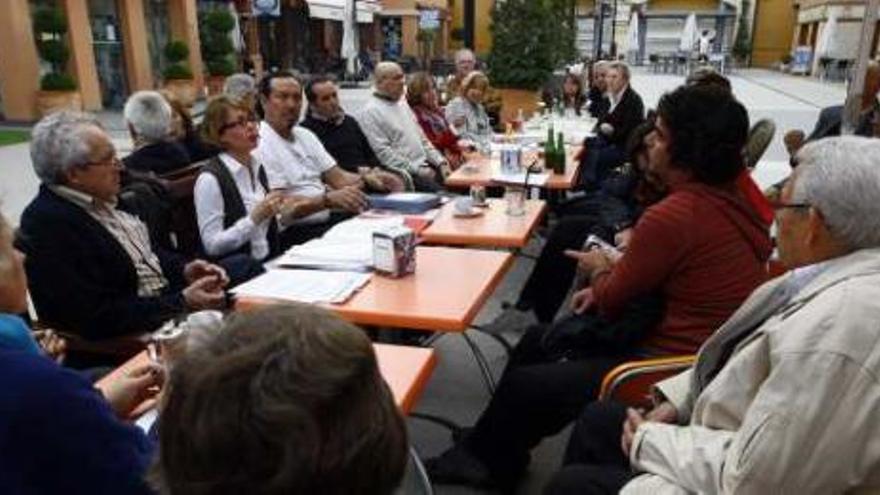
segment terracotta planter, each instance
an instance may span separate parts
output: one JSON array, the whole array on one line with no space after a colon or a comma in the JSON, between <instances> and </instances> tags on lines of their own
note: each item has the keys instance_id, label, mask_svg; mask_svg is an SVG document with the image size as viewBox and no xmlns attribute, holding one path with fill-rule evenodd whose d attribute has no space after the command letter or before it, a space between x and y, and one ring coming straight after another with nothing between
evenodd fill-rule
<instances>
[{"instance_id":1,"label":"terracotta planter","mask_svg":"<svg viewBox=\"0 0 880 495\"><path fill-rule=\"evenodd\" d=\"M538 109L538 104L540 100L540 95L538 91L532 90L501 88L496 88L501 94L502 98L501 121L506 122L512 121L516 118L519 109L523 110L524 117L527 121Z\"/></svg>"},{"instance_id":2,"label":"terracotta planter","mask_svg":"<svg viewBox=\"0 0 880 495\"><path fill-rule=\"evenodd\" d=\"M45 116L51 113L62 110L70 110L81 111L83 107L80 93L77 91L38 91L36 104L38 112L41 116Z\"/></svg>"},{"instance_id":3,"label":"terracotta planter","mask_svg":"<svg viewBox=\"0 0 880 495\"><path fill-rule=\"evenodd\" d=\"M206 78L207 90L207 94L209 97L221 94L223 91L223 87L227 76L210 76Z\"/></svg>"},{"instance_id":4,"label":"terracotta planter","mask_svg":"<svg viewBox=\"0 0 880 495\"><path fill-rule=\"evenodd\" d=\"M188 80L181 79L177 80L166 80L163 88L169 91L183 104L188 107L191 107L196 101L198 94L193 80Z\"/></svg>"}]
</instances>

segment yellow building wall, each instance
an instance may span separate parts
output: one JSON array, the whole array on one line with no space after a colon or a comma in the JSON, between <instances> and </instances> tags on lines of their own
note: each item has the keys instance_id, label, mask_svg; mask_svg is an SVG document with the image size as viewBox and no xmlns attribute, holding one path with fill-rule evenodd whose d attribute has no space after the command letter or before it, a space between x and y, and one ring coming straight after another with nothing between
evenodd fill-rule
<instances>
[{"instance_id":1,"label":"yellow building wall","mask_svg":"<svg viewBox=\"0 0 880 495\"><path fill-rule=\"evenodd\" d=\"M479 55L487 56L492 46L492 37L490 28L491 22L491 14L494 4L494 0L474 0L475 6L475 23L474 46L474 51Z\"/></svg>"},{"instance_id":2,"label":"yellow building wall","mask_svg":"<svg viewBox=\"0 0 880 495\"><path fill-rule=\"evenodd\" d=\"M793 0L758 0L756 7L752 49L752 65L760 67L770 67L776 65L784 55L789 54L791 50L792 34L795 27L796 20Z\"/></svg>"}]
</instances>

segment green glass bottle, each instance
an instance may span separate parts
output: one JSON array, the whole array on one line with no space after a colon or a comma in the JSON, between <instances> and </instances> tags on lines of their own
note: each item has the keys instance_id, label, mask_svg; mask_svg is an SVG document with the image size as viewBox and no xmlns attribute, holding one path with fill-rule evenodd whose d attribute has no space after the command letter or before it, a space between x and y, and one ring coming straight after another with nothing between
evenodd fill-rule
<instances>
[{"instance_id":1,"label":"green glass bottle","mask_svg":"<svg viewBox=\"0 0 880 495\"><path fill-rule=\"evenodd\" d=\"M545 168L550 169L554 169L555 157L554 132L553 124L548 125L548 132L547 137L544 144L544 152Z\"/></svg>"},{"instance_id":2,"label":"green glass bottle","mask_svg":"<svg viewBox=\"0 0 880 495\"><path fill-rule=\"evenodd\" d=\"M555 148L555 156L553 169L556 174L564 174L566 165L566 151L563 133L559 132L557 135L557 140Z\"/></svg>"}]
</instances>

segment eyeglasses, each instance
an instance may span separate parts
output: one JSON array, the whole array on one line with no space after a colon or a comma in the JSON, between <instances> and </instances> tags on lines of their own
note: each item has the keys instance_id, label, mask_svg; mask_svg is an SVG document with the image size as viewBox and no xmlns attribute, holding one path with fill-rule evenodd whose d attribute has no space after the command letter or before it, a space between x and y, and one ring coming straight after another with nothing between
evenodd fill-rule
<instances>
[{"instance_id":1,"label":"eyeglasses","mask_svg":"<svg viewBox=\"0 0 880 495\"><path fill-rule=\"evenodd\" d=\"M83 164L83 167L93 166L98 167L114 167L121 168L122 164L121 160L113 154L113 156L106 158L98 160L87 162Z\"/></svg>"},{"instance_id":2,"label":"eyeglasses","mask_svg":"<svg viewBox=\"0 0 880 495\"><path fill-rule=\"evenodd\" d=\"M245 117L247 118L242 118L236 121L227 123L223 125L219 128L219 134L223 133L230 129L241 127L243 128L247 126L256 122L255 118L249 117Z\"/></svg>"},{"instance_id":3,"label":"eyeglasses","mask_svg":"<svg viewBox=\"0 0 880 495\"><path fill-rule=\"evenodd\" d=\"M813 206L808 203L794 203L774 202L770 202L771 206L774 211L780 211L784 209L796 209L809 208Z\"/></svg>"}]
</instances>

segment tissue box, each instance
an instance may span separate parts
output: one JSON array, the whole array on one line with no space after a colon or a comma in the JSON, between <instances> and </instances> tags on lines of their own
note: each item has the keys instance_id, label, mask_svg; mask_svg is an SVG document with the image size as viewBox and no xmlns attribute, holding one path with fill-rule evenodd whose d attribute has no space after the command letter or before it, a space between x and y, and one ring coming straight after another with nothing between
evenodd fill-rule
<instances>
[{"instance_id":1,"label":"tissue box","mask_svg":"<svg viewBox=\"0 0 880 495\"><path fill-rule=\"evenodd\" d=\"M520 172L521 168L522 149L521 146L514 144L505 144L500 147L500 164L501 172L507 174L516 174Z\"/></svg>"},{"instance_id":2,"label":"tissue box","mask_svg":"<svg viewBox=\"0 0 880 495\"><path fill-rule=\"evenodd\" d=\"M410 228L403 226L396 226L374 232L373 237L373 263L375 271L391 277L399 277L415 272L415 248L416 238L414 233Z\"/></svg>"}]
</instances>

